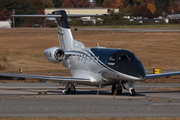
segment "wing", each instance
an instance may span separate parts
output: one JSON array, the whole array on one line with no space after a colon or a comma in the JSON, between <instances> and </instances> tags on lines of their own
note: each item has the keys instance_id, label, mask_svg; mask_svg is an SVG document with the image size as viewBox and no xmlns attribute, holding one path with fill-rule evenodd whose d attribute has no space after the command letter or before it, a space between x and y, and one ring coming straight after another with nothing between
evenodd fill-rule
<instances>
[{"instance_id":1,"label":"wing","mask_svg":"<svg viewBox=\"0 0 180 120\"><path fill-rule=\"evenodd\" d=\"M169 77L175 75L180 75L180 71L178 72L172 72L159 74L150 74L146 75L146 79L151 78L164 77Z\"/></svg>"},{"instance_id":2,"label":"wing","mask_svg":"<svg viewBox=\"0 0 180 120\"><path fill-rule=\"evenodd\" d=\"M79 83L89 83L92 81L88 78L81 78L67 77L53 76L47 76L33 75L14 74L2 73L0 73L0 76L12 77L23 78L27 78L40 79L50 81L66 82Z\"/></svg>"}]
</instances>

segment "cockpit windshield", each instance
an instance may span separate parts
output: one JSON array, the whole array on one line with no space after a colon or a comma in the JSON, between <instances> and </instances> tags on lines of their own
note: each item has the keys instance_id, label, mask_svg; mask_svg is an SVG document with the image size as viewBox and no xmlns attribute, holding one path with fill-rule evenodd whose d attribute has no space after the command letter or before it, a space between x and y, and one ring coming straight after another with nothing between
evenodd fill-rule
<instances>
[{"instance_id":1,"label":"cockpit windshield","mask_svg":"<svg viewBox=\"0 0 180 120\"><path fill-rule=\"evenodd\" d=\"M140 60L134 55L123 54L117 55L119 54L113 54L115 55L111 55L108 59L109 62L135 62Z\"/></svg>"}]
</instances>

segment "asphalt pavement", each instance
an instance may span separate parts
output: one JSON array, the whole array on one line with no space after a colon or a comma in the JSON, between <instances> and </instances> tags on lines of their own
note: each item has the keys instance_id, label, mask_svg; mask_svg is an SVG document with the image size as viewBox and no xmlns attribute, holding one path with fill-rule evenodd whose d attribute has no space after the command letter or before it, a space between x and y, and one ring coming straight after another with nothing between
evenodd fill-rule
<instances>
[{"instance_id":1,"label":"asphalt pavement","mask_svg":"<svg viewBox=\"0 0 180 120\"><path fill-rule=\"evenodd\" d=\"M137 92L136 96L130 96L128 91L124 90L122 94L115 96L111 95L110 87L102 88L99 89L94 87L77 87L77 91L75 95L66 95L61 92L64 87L56 83L0 83L0 117L45 117L49 116L56 117L180 117L180 90L175 89L180 87L180 83L171 84L163 83L141 83L135 84L136 92Z\"/></svg>"},{"instance_id":2,"label":"asphalt pavement","mask_svg":"<svg viewBox=\"0 0 180 120\"><path fill-rule=\"evenodd\" d=\"M94 30L92 31L96 30L101 31L101 30L105 31L109 31L124 32L180 32L180 29L165 29L161 28L162 29L156 29L152 28L154 29L142 28L80 28L76 27L78 28L74 27L76 28L71 28L71 30ZM26 30L24 29L31 30L57 30L57 28L35 28L31 27L33 28L0 28L0 29L15 30L22 29Z\"/></svg>"}]
</instances>

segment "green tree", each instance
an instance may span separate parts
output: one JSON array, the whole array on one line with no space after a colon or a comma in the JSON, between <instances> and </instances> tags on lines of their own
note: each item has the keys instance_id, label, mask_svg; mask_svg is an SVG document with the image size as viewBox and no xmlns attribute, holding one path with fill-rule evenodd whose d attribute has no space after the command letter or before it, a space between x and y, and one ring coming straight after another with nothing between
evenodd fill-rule
<instances>
[{"instance_id":1,"label":"green tree","mask_svg":"<svg viewBox=\"0 0 180 120\"><path fill-rule=\"evenodd\" d=\"M115 8L116 0L104 0L103 5L102 3L102 7Z\"/></svg>"},{"instance_id":2,"label":"green tree","mask_svg":"<svg viewBox=\"0 0 180 120\"><path fill-rule=\"evenodd\" d=\"M156 11L154 13L154 17L158 17L163 15L163 10L161 9L156 9Z\"/></svg>"},{"instance_id":3,"label":"green tree","mask_svg":"<svg viewBox=\"0 0 180 120\"><path fill-rule=\"evenodd\" d=\"M29 1L31 3L37 8L35 9L43 9L44 11L45 8L42 0L27 0L27 3Z\"/></svg>"},{"instance_id":4,"label":"green tree","mask_svg":"<svg viewBox=\"0 0 180 120\"><path fill-rule=\"evenodd\" d=\"M125 7L129 7L133 6L133 0L126 0L124 4Z\"/></svg>"},{"instance_id":5,"label":"green tree","mask_svg":"<svg viewBox=\"0 0 180 120\"><path fill-rule=\"evenodd\" d=\"M96 6L101 7L104 1L105 0L95 0Z\"/></svg>"},{"instance_id":6,"label":"green tree","mask_svg":"<svg viewBox=\"0 0 180 120\"><path fill-rule=\"evenodd\" d=\"M147 5L142 5L138 7L133 6L135 7L131 7L131 13L132 11L131 16L137 17L140 16L149 18L153 18L154 16L151 12L147 7Z\"/></svg>"},{"instance_id":7,"label":"green tree","mask_svg":"<svg viewBox=\"0 0 180 120\"><path fill-rule=\"evenodd\" d=\"M18 7L17 6L16 12L15 10L16 15L31 14L37 14L37 10L35 6L31 3L25 0L21 0ZM21 27L23 23L24 23L27 18L23 17L16 17L15 20L15 26L17 27Z\"/></svg>"},{"instance_id":8,"label":"green tree","mask_svg":"<svg viewBox=\"0 0 180 120\"><path fill-rule=\"evenodd\" d=\"M170 0L155 0L155 3L156 9L161 11L168 12L168 8Z\"/></svg>"},{"instance_id":9,"label":"green tree","mask_svg":"<svg viewBox=\"0 0 180 120\"><path fill-rule=\"evenodd\" d=\"M52 1L54 5L54 7L58 8L62 6L62 1L60 0L52 0Z\"/></svg>"},{"instance_id":10,"label":"green tree","mask_svg":"<svg viewBox=\"0 0 180 120\"><path fill-rule=\"evenodd\" d=\"M144 0L133 0L133 5L137 7L143 5L145 3Z\"/></svg>"},{"instance_id":11,"label":"green tree","mask_svg":"<svg viewBox=\"0 0 180 120\"><path fill-rule=\"evenodd\" d=\"M54 7L54 5L52 1L53 0L43 0L44 7L46 8L50 8Z\"/></svg>"},{"instance_id":12,"label":"green tree","mask_svg":"<svg viewBox=\"0 0 180 120\"><path fill-rule=\"evenodd\" d=\"M0 0L0 11L7 12L12 12L13 10L14 9L15 9L19 6L20 0Z\"/></svg>"},{"instance_id":13,"label":"green tree","mask_svg":"<svg viewBox=\"0 0 180 120\"><path fill-rule=\"evenodd\" d=\"M63 1L62 6L66 8L80 8L89 7L90 5L89 1L87 0L60 0Z\"/></svg>"}]
</instances>

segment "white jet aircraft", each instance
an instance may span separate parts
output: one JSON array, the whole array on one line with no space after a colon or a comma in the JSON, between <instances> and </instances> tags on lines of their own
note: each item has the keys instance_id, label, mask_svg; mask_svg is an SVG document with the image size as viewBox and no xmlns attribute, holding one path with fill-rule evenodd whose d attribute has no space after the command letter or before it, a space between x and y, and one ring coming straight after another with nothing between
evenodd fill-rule
<instances>
[{"instance_id":1,"label":"white jet aircraft","mask_svg":"<svg viewBox=\"0 0 180 120\"><path fill-rule=\"evenodd\" d=\"M47 60L53 63L58 63L62 61L64 67L69 68L71 73L73 77L48 76L31 75L27 75L0 73L0 76L6 76L22 78L28 78L41 79L51 81L57 81L61 83L65 83L67 84L64 90L63 90L65 94L75 94L76 90L75 88L75 84L79 84L99 87L112 86L112 95L117 89L117 93L121 94L123 88L129 91L131 96L135 96L135 92L134 83L136 81L143 81L150 78L163 77L168 77L174 75L179 75L180 72L174 72L158 74L150 74L146 75L145 70L140 60L131 52L127 50L121 49L110 49L103 47L97 47L93 48L85 47L83 43L74 40L68 23L68 17L79 17L94 16L98 15L67 15L63 9L58 11L54 11L51 15L13 15L13 17L52 17L56 18L59 38L61 48L57 47L52 47L44 51L44 54ZM127 88L123 85L127 83L128 84Z\"/></svg>"}]
</instances>

